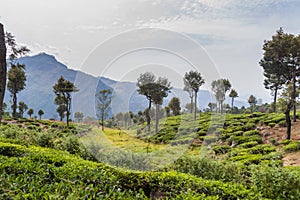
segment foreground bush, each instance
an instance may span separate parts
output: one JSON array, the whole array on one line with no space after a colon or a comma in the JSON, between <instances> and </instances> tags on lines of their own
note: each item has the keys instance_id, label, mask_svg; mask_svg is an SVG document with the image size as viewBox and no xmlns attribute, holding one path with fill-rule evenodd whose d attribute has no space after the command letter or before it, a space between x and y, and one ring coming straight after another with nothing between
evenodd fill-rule
<instances>
[{"instance_id":1,"label":"foreground bush","mask_svg":"<svg viewBox=\"0 0 300 200\"><path fill-rule=\"evenodd\" d=\"M178 198L182 199L186 197L188 199L209 197L206 198L213 199L208 196L217 196L222 199L254 199L259 198L259 194L253 192L240 184L229 184L217 181L206 180L189 175L173 172L146 172L148 173L126 171L101 164L83 160L66 152L59 151L38 147L29 147L13 144L0 142L0 199L7 199L13 198L22 199L106 199L130 199L167 198L174 199Z\"/></svg>"}]
</instances>

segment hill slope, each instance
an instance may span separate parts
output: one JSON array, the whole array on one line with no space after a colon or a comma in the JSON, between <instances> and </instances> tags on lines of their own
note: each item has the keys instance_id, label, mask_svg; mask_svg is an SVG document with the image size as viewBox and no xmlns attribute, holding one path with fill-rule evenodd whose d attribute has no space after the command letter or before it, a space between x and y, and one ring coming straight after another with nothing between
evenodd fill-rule
<instances>
[{"instance_id":1,"label":"hill slope","mask_svg":"<svg viewBox=\"0 0 300 200\"><path fill-rule=\"evenodd\" d=\"M147 104L147 100L136 92L136 84L131 82L119 82L103 77L95 77L84 73L80 71L76 71L69 68L56 60L54 56L49 55L45 53L42 53L37 55L24 57L18 60L26 65L27 85L25 89L19 93L18 100L27 103L29 107L34 109L36 114L39 109L43 109L45 113L44 118L52 118L56 115L56 107L53 102L55 97L52 87L60 76L63 76L74 83L79 88L79 92L74 94L72 106L73 113L77 111L84 112L85 116L89 116L96 117L95 107L96 107L95 95L98 90L110 88L114 91L114 96L112 104L112 113L131 111L135 112L146 109ZM184 105L190 101L187 93L180 89L174 88L169 96L164 101L164 107L174 95L181 99L182 109ZM198 96L198 104L201 109L206 108L208 103L215 100L214 99L213 95L207 91L200 90ZM10 108L10 96L8 92L6 92L5 100ZM248 104L239 101L235 101L235 105L240 106Z\"/></svg>"}]
</instances>

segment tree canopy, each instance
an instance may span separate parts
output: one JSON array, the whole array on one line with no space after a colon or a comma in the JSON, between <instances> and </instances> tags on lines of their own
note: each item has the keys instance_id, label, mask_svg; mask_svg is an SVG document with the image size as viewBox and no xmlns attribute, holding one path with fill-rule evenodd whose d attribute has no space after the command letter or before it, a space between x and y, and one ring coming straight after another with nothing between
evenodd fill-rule
<instances>
[{"instance_id":1,"label":"tree canopy","mask_svg":"<svg viewBox=\"0 0 300 200\"><path fill-rule=\"evenodd\" d=\"M218 103L219 110L222 114L223 110L223 102L225 101L225 97L226 93L230 90L231 86L231 84L228 79L217 79L219 80L214 80L211 85L212 89L212 90L215 94L215 97Z\"/></svg>"},{"instance_id":2,"label":"tree canopy","mask_svg":"<svg viewBox=\"0 0 300 200\"><path fill-rule=\"evenodd\" d=\"M110 89L106 89L104 90L100 90L98 94L96 95L97 99L97 106L98 112L99 110L98 117L99 117L101 121L102 131L104 131L104 120L107 116L110 109L110 107L112 99L112 93Z\"/></svg>"},{"instance_id":3,"label":"tree canopy","mask_svg":"<svg viewBox=\"0 0 300 200\"><path fill-rule=\"evenodd\" d=\"M201 73L197 71L192 71L192 70L190 71L185 73L184 78L183 77L185 87L184 89L186 92L187 90L189 94L191 99L194 94L194 120L196 120L196 113L198 108L197 107L197 94L200 88L205 82L205 81L202 77ZM194 92L192 96L191 91L193 91ZM193 104L192 100L191 100L191 104Z\"/></svg>"},{"instance_id":4,"label":"tree canopy","mask_svg":"<svg viewBox=\"0 0 300 200\"><path fill-rule=\"evenodd\" d=\"M54 101L59 107L61 112L66 115L67 119L67 126L69 126L69 120L71 105L71 95L73 92L77 92L79 91L76 87L71 81L64 79L64 77L62 75L58 80L56 84L53 86L53 90L56 95L56 97Z\"/></svg>"},{"instance_id":5,"label":"tree canopy","mask_svg":"<svg viewBox=\"0 0 300 200\"><path fill-rule=\"evenodd\" d=\"M141 74L140 75L138 79L137 78L138 93L145 96L147 98L148 102L148 109L146 115L148 130L150 133L150 124L151 122L150 113L152 103L156 104L156 132L158 132L158 125L159 107L163 102L163 98L167 97L172 87L171 88L171 83L169 82L167 78L161 77L160 76L157 80L154 74L150 72L146 72Z\"/></svg>"}]
</instances>

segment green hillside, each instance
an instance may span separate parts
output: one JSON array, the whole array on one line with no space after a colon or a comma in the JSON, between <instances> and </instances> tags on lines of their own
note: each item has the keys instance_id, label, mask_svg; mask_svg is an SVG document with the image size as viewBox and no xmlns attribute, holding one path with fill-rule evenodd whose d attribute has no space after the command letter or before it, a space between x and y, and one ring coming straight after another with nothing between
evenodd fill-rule
<instances>
[{"instance_id":1,"label":"green hillside","mask_svg":"<svg viewBox=\"0 0 300 200\"><path fill-rule=\"evenodd\" d=\"M33 120L25 119L15 120L7 119L0 127L0 142L1 170L0 199L263 199L300 199L300 171L298 167L283 167L281 157L289 152L296 143L285 141L272 144L265 144L262 134L254 127L261 126L285 126L282 122L283 115L255 113L244 115L229 115L225 117L202 114L195 127L189 119L189 115L170 117L161 121L160 132L156 135L147 136L143 131L137 135L137 128L141 129L144 125L135 125L127 130L106 129L103 133L97 127L81 124L73 124L67 129L64 123L44 120ZM164 133L163 140L157 139ZM209 136L203 135L204 131L208 132ZM175 159L166 159L172 155ZM233 141L236 145L232 148Z\"/></svg>"}]
</instances>

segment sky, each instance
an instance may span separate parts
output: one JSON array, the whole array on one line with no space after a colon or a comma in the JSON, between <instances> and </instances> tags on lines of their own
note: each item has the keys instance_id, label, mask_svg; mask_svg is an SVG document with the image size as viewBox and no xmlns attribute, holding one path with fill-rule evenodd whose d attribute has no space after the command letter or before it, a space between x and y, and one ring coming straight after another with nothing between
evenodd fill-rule
<instances>
[{"instance_id":1,"label":"sky","mask_svg":"<svg viewBox=\"0 0 300 200\"><path fill-rule=\"evenodd\" d=\"M42 0L14 0L6 1L2 0L0 8L0 22L4 24L6 30L14 34L18 43L28 46L31 50L31 56L43 52L54 55L59 61L65 64L70 68L77 69L96 76L103 76L122 81L136 81L138 75L146 71L152 71L155 75L168 77L174 87L182 87L182 77L185 72L191 70L200 70L206 82L202 89L210 89L211 80L221 78L228 78L233 86L238 92L241 98L254 94L258 98L268 101L272 99L270 92L263 87L263 72L258 63L262 56L262 47L264 40L269 40L280 26L287 32L295 34L300 33L300 0L294 0L100 0L54 0L50 1Z\"/></svg>"}]
</instances>

